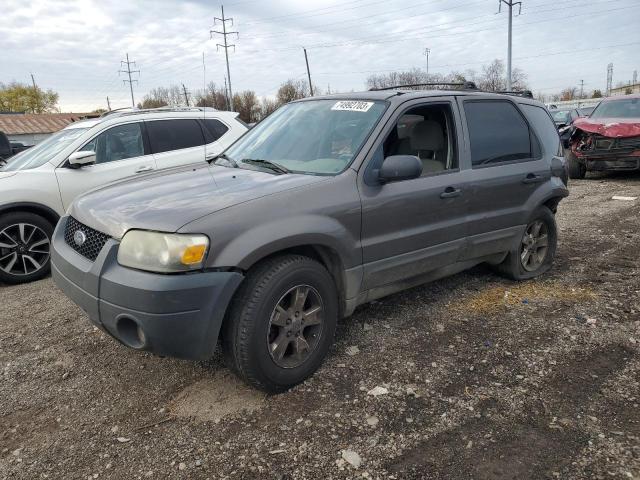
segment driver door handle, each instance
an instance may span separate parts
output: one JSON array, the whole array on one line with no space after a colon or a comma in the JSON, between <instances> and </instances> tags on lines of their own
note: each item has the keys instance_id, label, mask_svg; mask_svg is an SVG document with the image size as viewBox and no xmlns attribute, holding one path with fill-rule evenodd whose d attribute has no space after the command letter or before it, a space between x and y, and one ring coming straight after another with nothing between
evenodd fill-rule
<instances>
[{"instance_id":1,"label":"driver door handle","mask_svg":"<svg viewBox=\"0 0 640 480\"><path fill-rule=\"evenodd\" d=\"M462 194L461 189L449 186L440 194L440 198L443 199L457 197L461 195Z\"/></svg>"},{"instance_id":2,"label":"driver door handle","mask_svg":"<svg viewBox=\"0 0 640 480\"><path fill-rule=\"evenodd\" d=\"M544 177L533 173L530 173L526 175L526 176L522 181L522 183L527 184L538 183L544 181Z\"/></svg>"},{"instance_id":3,"label":"driver door handle","mask_svg":"<svg viewBox=\"0 0 640 480\"><path fill-rule=\"evenodd\" d=\"M155 168L149 165L139 166L135 171L135 173L142 173L151 171L155 170L153 169Z\"/></svg>"}]
</instances>

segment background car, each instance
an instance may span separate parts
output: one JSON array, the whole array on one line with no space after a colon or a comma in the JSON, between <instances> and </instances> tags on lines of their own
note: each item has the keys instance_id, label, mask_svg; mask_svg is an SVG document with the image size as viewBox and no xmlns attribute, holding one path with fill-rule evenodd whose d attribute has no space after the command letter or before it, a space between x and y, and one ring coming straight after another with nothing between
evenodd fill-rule
<instances>
[{"instance_id":1,"label":"background car","mask_svg":"<svg viewBox=\"0 0 640 480\"><path fill-rule=\"evenodd\" d=\"M116 112L100 118L73 123L34 147L11 158L0 170L0 282L20 283L42 278L49 270L50 239L55 225L76 196L91 189L129 177L182 165L201 163L216 156L247 131L247 127L237 117L237 113L198 108L162 109Z\"/></svg>"}]
</instances>

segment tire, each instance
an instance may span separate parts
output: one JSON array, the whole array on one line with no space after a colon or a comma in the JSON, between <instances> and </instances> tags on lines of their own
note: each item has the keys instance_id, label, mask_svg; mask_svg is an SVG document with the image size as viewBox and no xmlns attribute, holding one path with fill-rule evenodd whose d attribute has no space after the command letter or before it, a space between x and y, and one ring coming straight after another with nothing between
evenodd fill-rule
<instances>
[{"instance_id":1,"label":"tire","mask_svg":"<svg viewBox=\"0 0 640 480\"><path fill-rule=\"evenodd\" d=\"M42 278L50 272L50 249L54 226L48 221L39 215L27 212L14 212L0 216L0 281L9 284L17 284L31 282Z\"/></svg>"},{"instance_id":2,"label":"tire","mask_svg":"<svg viewBox=\"0 0 640 480\"><path fill-rule=\"evenodd\" d=\"M338 315L338 297L335 284L330 274L320 263L302 255L283 255L261 262L250 270L245 280L234 297L222 330L222 347L228 366L250 385L270 393L280 393L306 380L320 367L333 341Z\"/></svg>"},{"instance_id":3,"label":"tire","mask_svg":"<svg viewBox=\"0 0 640 480\"><path fill-rule=\"evenodd\" d=\"M510 251L504 261L496 267L498 273L515 280L525 280L537 277L549 270L553 263L557 245L557 229L554 214L545 206L540 206L536 210L528 223L522 238L514 249ZM533 243L530 234L535 232L536 225L541 225L540 234L546 233L546 248L543 254L542 247L543 243ZM526 257L525 250L531 251L530 255ZM539 262L533 262L537 258ZM524 256L527 260L523 261Z\"/></svg>"},{"instance_id":4,"label":"tire","mask_svg":"<svg viewBox=\"0 0 640 480\"><path fill-rule=\"evenodd\" d=\"M584 179L587 171L586 166L583 162L581 162L571 150L567 150L566 158L568 167L569 177L571 179Z\"/></svg>"}]
</instances>

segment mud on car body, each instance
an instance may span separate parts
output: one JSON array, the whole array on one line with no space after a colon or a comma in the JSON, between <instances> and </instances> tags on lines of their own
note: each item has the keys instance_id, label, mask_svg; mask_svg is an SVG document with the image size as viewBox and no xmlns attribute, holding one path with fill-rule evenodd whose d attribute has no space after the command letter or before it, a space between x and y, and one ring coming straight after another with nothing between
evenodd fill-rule
<instances>
[{"instance_id":1,"label":"mud on car body","mask_svg":"<svg viewBox=\"0 0 640 480\"><path fill-rule=\"evenodd\" d=\"M467 91L421 91L389 90L310 98L285 105L253 128L209 164L154 174L97 190L78 198L58 225L53 239L52 268L54 279L61 289L87 312L91 321L128 347L194 360L211 357L220 339L229 366L250 384L277 393L305 380L318 369L332 344L338 318L350 315L357 306L392 293L467 269L484 261L513 279L530 279L550 269L558 240L554 216L559 201L569 193L562 179L566 172L558 133L545 106L531 99Z\"/></svg>"},{"instance_id":2,"label":"mud on car body","mask_svg":"<svg viewBox=\"0 0 640 480\"><path fill-rule=\"evenodd\" d=\"M577 119L573 124L573 130L568 143L567 161L571 178L584 178L588 171L640 170L640 95L629 95L618 97L610 97L602 100L589 117Z\"/></svg>"}]
</instances>

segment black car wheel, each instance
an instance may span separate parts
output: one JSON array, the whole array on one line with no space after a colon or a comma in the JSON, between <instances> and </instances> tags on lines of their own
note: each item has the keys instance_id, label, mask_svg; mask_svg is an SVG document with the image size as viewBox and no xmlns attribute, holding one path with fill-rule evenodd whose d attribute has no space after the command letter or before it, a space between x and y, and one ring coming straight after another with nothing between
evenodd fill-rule
<instances>
[{"instance_id":1,"label":"black car wheel","mask_svg":"<svg viewBox=\"0 0 640 480\"><path fill-rule=\"evenodd\" d=\"M283 392L310 377L321 365L333 341L338 315L338 304L336 288L331 275L321 264L310 258L298 255L283 255L263 262L252 268L234 298L223 327L222 340L226 359L232 369L251 385L271 393Z\"/></svg>"},{"instance_id":2,"label":"black car wheel","mask_svg":"<svg viewBox=\"0 0 640 480\"><path fill-rule=\"evenodd\" d=\"M30 213L14 212L0 217L0 282L14 284L30 282L44 277L50 271L50 255L51 239L53 232L53 226L46 220L38 215Z\"/></svg>"},{"instance_id":3,"label":"black car wheel","mask_svg":"<svg viewBox=\"0 0 640 480\"><path fill-rule=\"evenodd\" d=\"M570 150L566 150L566 159L568 167L569 174L569 178L574 179L584 179L586 175L587 169L585 164L577 158L575 154Z\"/></svg>"}]
</instances>

